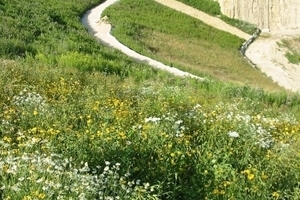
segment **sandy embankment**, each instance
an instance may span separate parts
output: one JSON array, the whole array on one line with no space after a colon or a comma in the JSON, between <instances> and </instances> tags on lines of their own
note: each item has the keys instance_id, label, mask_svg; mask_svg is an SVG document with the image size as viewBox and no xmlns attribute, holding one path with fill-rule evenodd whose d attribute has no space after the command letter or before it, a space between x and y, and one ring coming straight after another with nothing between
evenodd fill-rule
<instances>
[{"instance_id":1,"label":"sandy embankment","mask_svg":"<svg viewBox=\"0 0 300 200\"><path fill-rule=\"evenodd\" d=\"M253 43L250 46L246 52L246 56L264 73L271 78L275 82L279 85L285 88L294 92L300 92L300 65L291 64L285 56L287 50L278 46L282 39L286 39L294 37L300 35L300 30L295 30L293 31L276 31L269 33L262 33L260 37Z\"/></svg>"}]
</instances>

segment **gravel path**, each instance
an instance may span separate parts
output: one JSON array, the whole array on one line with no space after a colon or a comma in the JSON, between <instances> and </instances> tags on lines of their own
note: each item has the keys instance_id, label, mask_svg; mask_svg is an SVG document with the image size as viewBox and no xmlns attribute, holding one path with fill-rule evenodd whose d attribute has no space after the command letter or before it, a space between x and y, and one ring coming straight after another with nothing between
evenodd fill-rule
<instances>
[{"instance_id":1,"label":"gravel path","mask_svg":"<svg viewBox=\"0 0 300 200\"><path fill-rule=\"evenodd\" d=\"M121 43L114 37L110 33L111 29L111 25L100 19L100 17L104 9L118 1L119 0L107 0L102 4L86 12L82 20L83 25L88 29L91 34L97 38L102 42L112 47L121 51L130 57L134 58L136 61L146 63L150 65L155 68L163 70L173 74L177 76L190 77L195 78L200 80L204 80L204 78L199 77L172 67L166 65L162 63L140 54L130 49L126 46Z\"/></svg>"}]
</instances>

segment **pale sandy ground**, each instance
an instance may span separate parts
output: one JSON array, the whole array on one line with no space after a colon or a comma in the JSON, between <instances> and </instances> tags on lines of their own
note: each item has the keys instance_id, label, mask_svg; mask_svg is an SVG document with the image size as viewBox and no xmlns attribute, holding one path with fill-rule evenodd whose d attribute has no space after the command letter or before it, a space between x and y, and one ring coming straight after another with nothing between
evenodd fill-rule
<instances>
[{"instance_id":1,"label":"pale sandy ground","mask_svg":"<svg viewBox=\"0 0 300 200\"><path fill-rule=\"evenodd\" d=\"M264 73L271 78L281 86L285 88L294 92L300 92L300 65L293 64L289 63L287 58L285 57L286 49L284 48L280 48L277 43L280 43L282 39L285 39L298 36L300 35L300 30L295 30L293 31L276 31L268 33L262 33L260 37L252 44L250 46L246 52L246 56Z\"/></svg>"},{"instance_id":2,"label":"pale sandy ground","mask_svg":"<svg viewBox=\"0 0 300 200\"><path fill-rule=\"evenodd\" d=\"M149 64L155 68L167 71L177 76L186 76L202 80L204 80L204 78L199 77L172 67L166 65L162 63L140 54L130 49L121 43L114 37L110 33L111 29L111 25L100 19L100 17L104 9L118 1L116 0L108 0L100 5L90 10L86 13L82 19L83 24L90 32L92 34L101 41L106 44L121 51L130 57L134 58L135 60Z\"/></svg>"},{"instance_id":3,"label":"pale sandy ground","mask_svg":"<svg viewBox=\"0 0 300 200\"><path fill-rule=\"evenodd\" d=\"M281 38L294 36L300 34L300 30L298 31L290 31L272 32L272 34L264 33L252 44L246 52L246 56L265 74L270 77L281 86L287 89L295 92L300 90L300 66L296 65L290 64L284 55L286 50L278 48L277 42L283 39ZM138 61L145 62L156 68L164 70L178 76L188 76L202 80L204 79L163 64L150 58L146 57L135 52L122 44L114 37L110 33L111 29L111 25L101 20L100 19L101 14L105 8L118 1L119 0L107 0L107 1L91 10L86 13L82 20L84 25L93 35L106 44L119 50ZM198 19L209 25L221 30L228 32L246 40L250 38L251 36L227 24L218 18L214 17L174 0L154 0L157 2L169 7Z\"/></svg>"}]
</instances>

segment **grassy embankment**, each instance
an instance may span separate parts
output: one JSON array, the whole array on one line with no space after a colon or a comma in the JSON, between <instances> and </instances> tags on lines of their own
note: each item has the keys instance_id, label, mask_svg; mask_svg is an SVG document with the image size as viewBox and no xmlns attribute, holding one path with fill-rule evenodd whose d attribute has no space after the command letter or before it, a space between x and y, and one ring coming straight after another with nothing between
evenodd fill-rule
<instances>
[{"instance_id":1,"label":"grassy embankment","mask_svg":"<svg viewBox=\"0 0 300 200\"><path fill-rule=\"evenodd\" d=\"M190 71L200 76L212 78L227 82L233 82L243 85L247 84L254 87L259 87L270 90L280 90L277 84L273 83L271 79L262 74L259 70L253 68L240 54L238 50L244 40L230 34L208 26L200 21L184 14L165 7L153 1L133 0L135 1L123 0L112 6L105 11L103 15L107 15L111 23L115 26L112 32L120 41L136 51L186 71Z\"/></svg>"},{"instance_id":2,"label":"grassy embankment","mask_svg":"<svg viewBox=\"0 0 300 200\"><path fill-rule=\"evenodd\" d=\"M295 37L297 38L288 39L284 39L278 44L279 46L287 49L287 51L285 55L289 61L291 63L295 64L299 64L300 62L300 47L299 49L300 41L300 37Z\"/></svg>"},{"instance_id":3,"label":"grassy embankment","mask_svg":"<svg viewBox=\"0 0 300 200\"><path fill-rule=\"evenodd\" d=\"M300 164L299 153L300 111L300 96L283 92L271 93L261 89L210 80L199 82L195 80L177 78L165 73L153 70L147 66L135 63L118 52L102 46L89 36L80 24L80 19L85 9L91 6L91 2L82 0L22 1L2 0L0 6L1 14L1 43L7 46L1 46L0 97L0 199L118 199L126 199L220 199L299 199Z\"/></svg>"},{"instance_id":4,"label":"grassy embankment","mask_svg":"<svg viewBox=\"0 0 300 200\"><path fill-rule=\"evenodd\" d=\"M235 19L230 18L222 14L220 10L220 6L217 1L211 0L200 0L202 1L194 0L177 0L198 9L207 13L213 16L219 17L221 19L227 23L236 27L251 35L256 31L256 26L247 22Z\"/></svg>"}]
</instances>

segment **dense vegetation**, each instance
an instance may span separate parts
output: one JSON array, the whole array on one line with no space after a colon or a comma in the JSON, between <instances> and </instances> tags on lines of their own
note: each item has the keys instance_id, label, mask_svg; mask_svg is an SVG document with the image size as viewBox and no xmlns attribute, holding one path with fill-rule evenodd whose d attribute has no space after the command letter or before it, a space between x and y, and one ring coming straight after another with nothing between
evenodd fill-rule
<instances>
[{"instance_id":1,"label":"dense vegetation","mask_svg":"<svg viewBox=\"0 0 300 200\"><path fill-rule=\"evenodd\" d=\"M30 200L35 199L215 199L299 199L300 165L299 153L300 113L300 96L283 91L273 93L245 85L241 86L210 79L201 82L193 79L181 79L134 62L118 52L99 44L81 27L80 18L86 9L99 2L91 2L86 0L16 1L0 0L1 22L0 42L7 46L1 46L0 77L0 199ZM66 22L63 26L56 22L47 21L55 11ZM42 35L32 36L36 26L43 30ZM23 21L24 30L17 27L18 21ZM177 13L172 17L176 21ZM133 6L136 1L131 1ZM167 9L162 11L168 13Z\"/></svg>"},{"instance_id":2,"label":"dense vegetation","mask_svg":"<svg viewBox=\"0 0 300 200\"><path fill-rule=\"evenodd\" d=\"M123 66L133 65L138 67L139 65L133 63L124 56L116 52L112 53L113 50L100 45L95 39L90 36L80 22L81 18L86 10L100 3L101 1L80 0L59 2L55 0L49 1L33 0L27 1L23 0L19 1L15 0L2 0L0 6L1 17L0 36L0 55L4 58L12 58L10 59L24 58L28 61L32 58L39 62L48 63L61 66L73 67L77 67L81 69L90 71L95 69L112 73L125 74L132 69Z\"/></svg>"}]
</instances>

